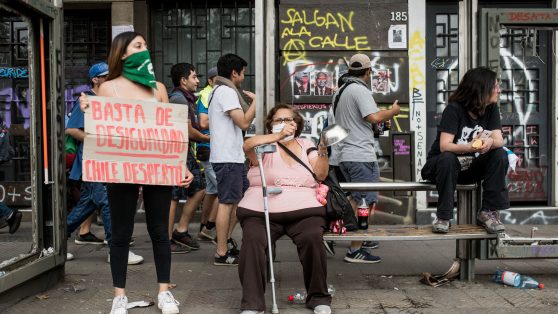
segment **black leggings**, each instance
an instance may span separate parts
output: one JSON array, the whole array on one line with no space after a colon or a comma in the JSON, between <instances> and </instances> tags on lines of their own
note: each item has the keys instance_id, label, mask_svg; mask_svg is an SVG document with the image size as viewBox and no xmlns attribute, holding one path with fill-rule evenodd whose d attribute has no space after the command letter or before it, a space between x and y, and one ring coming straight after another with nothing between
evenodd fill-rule
<instances>
[{"instance_id":1,"label":"black leggings","mask_svg":"<svg viewBox=\"0 0 558 314\"><path fill-rule=\"evenodd\" d=\"M110 249L110 261L114 288L125 288L129 247L134 225L134 220L140 185L132 184L108 184L107 188L112 224L112 243ZM169 283L171 262L170 243L168 235L169 210L172 191L172 186L165 186L143 185L142 189L147 227L152 243L158 283Z\"/></svg>"}]
</instances>

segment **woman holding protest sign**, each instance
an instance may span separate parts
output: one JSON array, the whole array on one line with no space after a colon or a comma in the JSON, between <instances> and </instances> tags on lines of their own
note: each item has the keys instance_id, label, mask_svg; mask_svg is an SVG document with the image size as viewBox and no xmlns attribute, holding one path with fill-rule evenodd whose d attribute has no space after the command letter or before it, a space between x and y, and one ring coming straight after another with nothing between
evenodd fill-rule
<instances>
[{"instance_id":1,"label":"woman holding protest sign","mask_svg":"<svg viewBox=\"0 0 558 314\"><path fill-rule=\"evenodd\" d=\"M113 230L113 236L109 255L115 293L111 313L117 314L126 313L127 300L125 293L127 262L129 243L133 230L136 207L140 186L142 187L147 227L151 238L159 287L158 306L164 314L171 313L179 313L178 303L169 291L171 257L168 233L169 211L171 196L172 186L128 184L120 183L109 183L107 187ZM168 103L167 90L163 84L155 80L153 69L145 39L142 35L136 32L124 32L114 38L108 58L109 68L108 80L100 86L98 96L123 98L131 100L136 100ZM181 181L180 186L187 187L192 182L193 176L187 169L185 178ZM83 111L89 107L89 101L83 93L79 103Z\"/></svg>"}]
</instances>

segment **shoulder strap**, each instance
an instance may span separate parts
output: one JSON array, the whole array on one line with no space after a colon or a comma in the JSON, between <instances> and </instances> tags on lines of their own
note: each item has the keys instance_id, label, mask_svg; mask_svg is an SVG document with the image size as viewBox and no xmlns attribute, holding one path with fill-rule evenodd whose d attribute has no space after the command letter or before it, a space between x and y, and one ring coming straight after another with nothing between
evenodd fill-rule
<instances>
[{"instance_id":1,"label":"shoulder strap","mask_svg":"<svg viewBox=\"0 0 558 314\"><path fill-rule=\"evenodd\" d=\"M277 142L278 146L282 148L288 155L300 164L310 172L315 180L318 181L316 176L312 170L301 160L291 151L289 149L279 142Z\"/></svg>"},{"instance_id":2,"label":"shoulder strap","mask_svg":"<svg viewBox=\"0 0 558 314\"><path fill-rule=\"evenodd\" d=\"M368 87L358 81L355 81L351 80L344 84L339 91L334 100L333 107L333 115L335 116L338 103L340 99L340 97L343 91L350 85L354 83L355 83Z\"/></svg>"},{"instance_id":3,"label":"shoulder strap","mask_svg":"<svg viewBox=\"0 0 558 314\"><path fill-rule=\"evenodd\" d=\"M207 108L209 108L211 101L213 98L215 91L222 85L217 85L213 90L210 95L209 100L207 106Z\"/></svg>"}]
</instances>

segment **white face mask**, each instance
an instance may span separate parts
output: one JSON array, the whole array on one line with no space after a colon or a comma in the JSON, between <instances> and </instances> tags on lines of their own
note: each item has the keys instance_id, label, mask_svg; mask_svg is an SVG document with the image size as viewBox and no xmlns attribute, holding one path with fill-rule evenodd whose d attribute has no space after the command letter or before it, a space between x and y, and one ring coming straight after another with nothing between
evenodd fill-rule
<instances>
[{"instance_id":1,"label":"white face mask","mask_svg":"<svg viewBox=\"0 0 558 314\"><path fill-rule=\"evenodd\" d=\"M273 134L280 133L283 129L285 127L285 123L279 123L281 124L274 125L272 128L272 132ZM287 136L287 137L281 140L281 142L285 142L294 139L294 135L290 135L292 136Z\"/></svg>"}]
</instances>

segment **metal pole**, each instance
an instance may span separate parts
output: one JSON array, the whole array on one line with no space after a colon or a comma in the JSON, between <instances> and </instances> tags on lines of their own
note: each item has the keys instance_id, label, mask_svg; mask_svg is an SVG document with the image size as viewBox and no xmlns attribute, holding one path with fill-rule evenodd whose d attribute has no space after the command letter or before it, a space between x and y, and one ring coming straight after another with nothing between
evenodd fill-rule
<instances>
[{"instance_id":1,"label":"metal pole","mask_svg":"<svg viewBox=\"0 0 558 314\"><path fill-rule=\"evenodd\" d=\"M460 280L471 281L474 279L474 269L475 257L472 253L472 240L457 240L456 251L457 258L461 259L460 272ZM457 224L471 224L470 217L471 219L471 211L473 211L473 195L474 191L458 191Z\"/></svg>"},{"instance_id":2,"label":"metal pole","mask_svg":"<svg viewBox=\"0 0 558 314\"><path fill-rule=\"evenodd\" d=\"M273 264L272 245L271 241L270 228L269 214L268 205L268 197L267 186L264 172L263 167L263 160L262 155L264 154L256 149L256 153L258 161L258 165L261 177L262 183L262 187L264 203L264 212L266 231L267 235L268 249L268 256L270 271L270 280L272 288L272 313L279 313L276 300L275 283Z\"/></svg>"},{"instance_id":3,"label":"metal pole","mask_svg":"<svg viewBox=\"0 0 558 314\"><path fill-rule=\"evenodd\" d=\"M265 110L264 106L266 85L265 66L265 58L264 58L266 49L265 36L265 0L255 0L255 63L254 67L255 77L256 113L254 121L256 129L256 134L264 134L264 122Z\"/></svg>"},{"instance_id":4,"label":"metal pole","mask_svg":"<svg viewBox=\"0 0 558 314\"><path fill-rule=\"evenodd\" d=\"M276 39L276 19L275 0L265 0L266 4L265 11L266 11L265 24L265 36L266 42L265 49L265 84L265 93L264 97L265 104L262 103L263 114L259 117L262 124L262 134L263 132L263 125L264 117L271 108L275 106L276 97L275 93L276 83L276 64L277 60L276 55L276 45L275 47Z\"/></svg>"}]
</instances>

